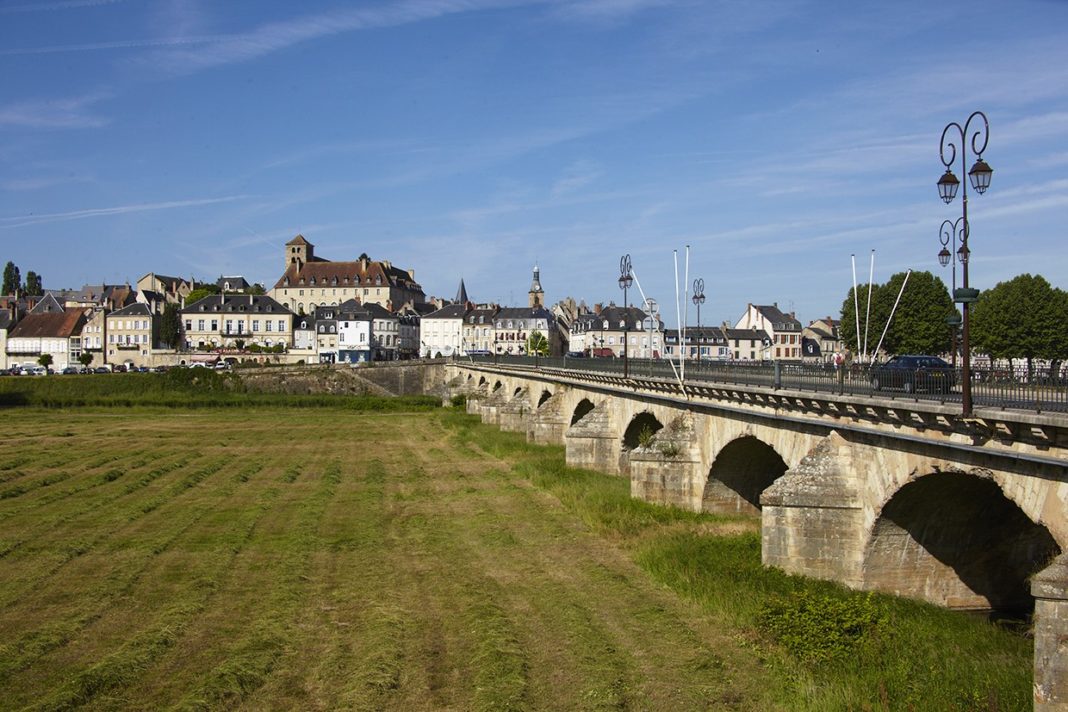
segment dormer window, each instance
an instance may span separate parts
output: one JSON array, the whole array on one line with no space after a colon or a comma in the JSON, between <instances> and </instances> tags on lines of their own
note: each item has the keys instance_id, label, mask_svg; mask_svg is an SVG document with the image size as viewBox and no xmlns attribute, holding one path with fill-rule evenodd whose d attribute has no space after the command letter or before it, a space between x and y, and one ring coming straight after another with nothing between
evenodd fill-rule
<instances>
[{"instance_id":1,"label":"dormer window","mask_svg":"<svg viewBox=\"0 0 1068 712\"><path fill-rule=\"evenodd\" d=\"M376 277L375 284L377 285L381 285L382 281L381 277L380 275Z\"/></svg>"},{"instance_id":2,"label":"dormer window","mask_svg":"<svg viewBox=\"0 0 1068 712\"><path fill-rule=\"evenodd\" d=\"M332 278L331 283L332 286L336 286L338 283L337 277L336 276Z\"/></svg>"},{"instance_id":3,"label":"dormer window","mask_svg":"<svg viewBox=\"0 0 1068 712\"><path fill-rule=\"evenodd\" d=\"M621 320L619 325L621 329L625 329L626 327L626 325L625 320Z\"/></svg>"},{"instance_id":4,"label":"dormer window","mask_svg":"<svg viewBox=\"0 0 1068 712\"><path fill-rule=\"evenodd\" d=\"M284 286L288 287L289 285L290 287L290 280L287 276L284 280Z\"/></svg>"}]
</instances>

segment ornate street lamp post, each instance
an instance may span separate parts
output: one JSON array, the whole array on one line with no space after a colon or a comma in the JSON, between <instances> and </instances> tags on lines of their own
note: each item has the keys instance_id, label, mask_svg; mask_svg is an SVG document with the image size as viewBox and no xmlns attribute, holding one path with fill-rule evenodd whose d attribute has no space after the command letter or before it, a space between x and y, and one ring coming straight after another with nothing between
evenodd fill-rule
<instances>
[{"instance_id":1,"label":"ornate street lamp post","mask_svg":"<svg viewBox=\"0 0 1068 712\"><path fill-rule=\"evenodd\" d=\"M940 196L947 205L953 200L961 183L951 170L957 155L959 145L960 165L963 174L967 163L968 143L977 159L967 174L973 189L980 194L984 193L990 185L993 169L981 158L989 140L989 127L987 117L980 110L971 114L963 127L955 121L944 127L940 144L940 158L946 170L937 183ZM977 300L978 290L969 287L969 264L970 258L967 184L964 184L962 198L962 223L960 231L960 245L957 256L962 266L962 288L954 289L953 300L962 305L962 415L968 418L972 413L969 312L971 304ZM973 120L981 120L973 133L971 127Z\"/></svg>"},{"instance_id":2,"label":"ornate street lamp post","mask_svg":"<svg viewBox=\"0 0 1068 712\"><path fill-rule=\"evenodd\" d=\"M955 294L957 286L958 241L963 249L964 233L968 228L962 216L955 221L945 220L940 229L940 240L942 248L938 255L938 260L942 267L947 267L952 261L952 289L951 294ZM960 316L955 312L946 319L951 333L951 352L952 366L956 370L957 362L957 333L962 321Z\"/></svg>"},{"instance_id":3,"label":"ornate street lamp post","mask_svg":"<svg viewBox=\"0 0 1068 712\"><path fill-rule=\"evenodd\" d=\"M633 282L631 257L628 253L620 258L620 276L617 282L624 293L624 343L623 356L624 378L629 378L628 360L629 321L627 293Z\"/></svg>"},{"instance_id":4,"label":"ornate street lamp post","mask_svg":"<svg viewBox=\"0 0 1068 712\"><path fill-rule=\"evenodd\" d=\"M644 305L647 315L649 326L648 346L649 350L648 356L649 358L649 374L651 377L653 370L653 338L655 331L655 327L659 317L659 308L657 303L653 298L648 298Z\"/></svg>"},{"instance_id":5,"label":"ornate street lamp post","mask_svg":"<svg viewBox=\"0 0 1068 712\"><path fill-rule=\"evenodd\" d=\"M697 311L697 326L698 360L701 361L701 327L700 310L701 306L706 300L704 293L704 283L703 279L699 278L693 282L693 292L692 300L696 307Z\"/></svg>"}]
</instances>

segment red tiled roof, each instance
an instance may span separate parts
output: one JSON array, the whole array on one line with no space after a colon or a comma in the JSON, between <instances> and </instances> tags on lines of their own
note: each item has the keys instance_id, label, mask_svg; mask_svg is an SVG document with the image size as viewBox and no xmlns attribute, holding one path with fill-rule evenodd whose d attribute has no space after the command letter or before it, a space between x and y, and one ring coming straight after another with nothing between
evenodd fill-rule
<instances>
[{"instance_id":1,"label":"red tiled roof","mask_svg":"<svg viewBox=\"0 0 1068 712\"><path fill-rule=\"evenodd\" d=\"M275 285L275 289L285 287L288 276L290 287L297 286L364 287L380 286L393 287L422 292L421 286L411 278L408 273L392 266L388 267L381 261L362 260L346 262L320 261L311 262L300 265L290 264L286 271Z\"/></svg>"},{"instance_id":2,"label":"red tiled roof","mask_svg":"<svg viewBox=\"0 0 1068 712\"><path fill-rule=\"evenodd\" d=\"M9 338L37 338L41 337L66 338L80 333L85 321L84 312L80 307L62 312L30 314L21 320L9 334Z\"/></svg>"}]
</instances>

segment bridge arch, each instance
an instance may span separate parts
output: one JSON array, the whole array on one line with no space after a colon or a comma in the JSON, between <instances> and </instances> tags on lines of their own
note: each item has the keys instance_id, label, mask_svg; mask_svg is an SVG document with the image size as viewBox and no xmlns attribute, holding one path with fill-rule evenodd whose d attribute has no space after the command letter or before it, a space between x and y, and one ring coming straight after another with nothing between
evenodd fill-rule
<instances>
[{"instance_id":1,"label":"bridge arch","mask_svg":"<svg viewBox=\"0 0 1068 712\"><path fill-rule=\"evenodd\" d=\"M582 398L576 406L573 412L570 423L572 426L578 423L584 417L595 409L595 404L587 398Z\"/></svg>"},{"instance_id":2,"label":"bridge arch","mask_svg":"<svg viewBox=\"0 0 1068 712\"><path fill-rule=\"evenodd\" d=\"M636 414L631 420L623 434L623 450L632 450L638 447L644 437L648 437L644 434L647 430L651 436L664 427L654 414L648 411L643 411Z\"/></svg>"},{"instance_id":3,"label":"bridge arch","mask_svg":"<svg viewBox=\"0 0 1068 712\"><path fill-rule=\"evenodd\" d=\"M551 391L545 388L541 393L538 400L537 404L537 408L539 408L547 402L553 395Z\"/></svg>"},{"instance_id":4,"label":"bridge arch","mask_svg":"<svg viewBox=\"0 0 1068 712\"><path fill-rule=\"evenodd\" d=\"M1046 526L1034 523L991 477L955 471L938 471L907 482L884 504L873 525L863 556L864 588L884 590L954 608L987 609L1014 614L1027 613L1034 609L1029 579L1062 552Z\"/></svg>"},{"instance_id":5,"label":"bridge arch","mask_svg":"<svg viewBox=\"0 0 1068 712\"><path fill-rule=\"evenodd\" d=\"M515 388L513 394L513 398L518 397L522 392L524 390L522 386L520 386Z\"/></svg>"},{"instance_id":6,"label":"bridge arch","mask_svg":"<svg viewBox=\"0 0 1068 712\"><path fill-rule=\"evenodd\" d=\"M491 393L495 393L500 390L503 386L503 382L501 380L497 380L494 384L491 390Z\"/></svg>"},{"instance_id":7,"label":"bridge arch","mask_svg":"<svg viewBox=\"0 0 1068 712\"><path fill-rule=\"evenodd\" d=\"M709 470L703 491L701 509L706 512L723 513L745 512L757 513L761 510L760 494L787 471L788 467L782 456L770 445L752 435L744 435L730 441L718 452Z\"/></svg>"}]
</instances>

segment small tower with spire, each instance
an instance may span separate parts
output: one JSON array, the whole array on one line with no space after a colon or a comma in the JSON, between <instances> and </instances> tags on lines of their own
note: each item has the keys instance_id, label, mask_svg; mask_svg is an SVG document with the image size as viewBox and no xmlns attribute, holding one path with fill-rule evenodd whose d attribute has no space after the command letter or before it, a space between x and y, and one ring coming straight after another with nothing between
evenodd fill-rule
<instances>
[{"instance_id":1,"label":"small tower with spire","mask_svg":"<svg viewBox=\"0 0 1068 712\"><path fill-rule=\"evenodd\" d=\"M464 305L469 301L468 296L464 282L463 278L461 278L456 296L453 303Z\"/></svg>"},{"instance_id":2,"label":"small tower with spire","mask_svg":"<svg viewBox=\"0 0 1068 712\"><path fill-rule=\"evenodd\" d=\"M535 308L539 307L544 308L544 293L540 281L540 271L537 263L533 269L533 280L528 295L530 308Z\"/></svg>"}]
</instances>

